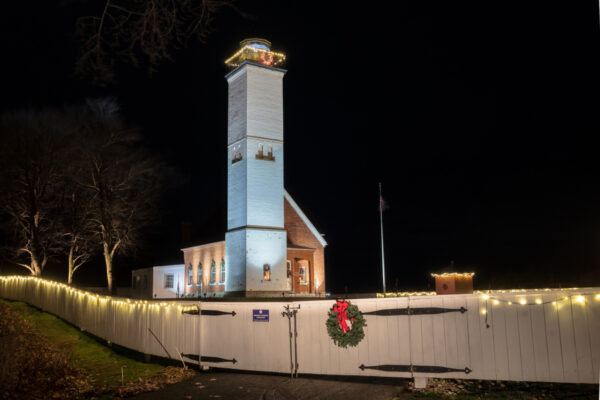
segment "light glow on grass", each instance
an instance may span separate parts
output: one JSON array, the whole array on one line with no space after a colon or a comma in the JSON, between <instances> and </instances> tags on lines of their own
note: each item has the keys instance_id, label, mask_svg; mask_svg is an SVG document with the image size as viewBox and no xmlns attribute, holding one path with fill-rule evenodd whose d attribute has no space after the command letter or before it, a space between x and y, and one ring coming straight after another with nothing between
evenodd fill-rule
<instances>
[{"instance_id":1,"label":"light glow on grass","mask_svg":"<svg viewBox=\"0 0 600 400\"><path fill-rule=\"evenodd\" d=\"M123 366L124 381L136 381L140 378L148 378L167 367L157 364L140 362L117 353L111 348L100 343L96 339L77 328L69 324L57 317L29 306L22 302L0 300L2 303L6 304L15 312L23 316L41 335L69 352L72 356L72 362L74 366L86 370L99 386L117 387L121 386L121 367Z\"/></svg>"}]
</instances>

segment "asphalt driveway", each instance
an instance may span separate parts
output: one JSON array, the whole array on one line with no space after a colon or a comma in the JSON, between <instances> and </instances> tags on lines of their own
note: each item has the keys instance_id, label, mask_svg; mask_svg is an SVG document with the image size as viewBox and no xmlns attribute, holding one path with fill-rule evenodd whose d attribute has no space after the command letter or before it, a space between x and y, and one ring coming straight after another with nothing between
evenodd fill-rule
<instances>
[{"instance_id":1,"label":"asphalt driveway","mask_svg":"<svg viewBox=\"0 0 600 400\"><path fill-rule=\"evenodd\" d=\"M407 380L398 379L386 380L374 378L368 380L349 378L342 378L338 380L326 378L300 378L292 379L288 376L243 373L224 371L209 371L200 373L194 377L186 381L171 385L155 392L145 393L132 398L142 400L156 400L160 399L177 400L221 399L296 400L364 399L375 400L391 400L406 390Z\"/></svg>"}]
</instances>

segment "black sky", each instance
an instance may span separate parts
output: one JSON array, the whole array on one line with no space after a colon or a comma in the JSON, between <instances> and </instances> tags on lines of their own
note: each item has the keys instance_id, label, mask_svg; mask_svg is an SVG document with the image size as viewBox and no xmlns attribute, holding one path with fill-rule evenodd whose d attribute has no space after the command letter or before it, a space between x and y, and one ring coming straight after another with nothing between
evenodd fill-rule
<instances>
[{"instance_id":1,"label":"black sky","mask_svg":"<svg viewBox=\"0 0 600 400\"><path fill-rule=\"evenodd\" d=\"M223 61L237 49L240 39L263 36L288 57L284 84L285 130L285 187L326 236L327 290L376 291L381 286L377 184L381 181L389 209L384 216L388 288L423 289L432 284L428 273L441 270L453 260L457 270L476 271L476 287L600 286L600 170L598 163L600 41L598 2L568 2L560 5L547 2L364 2L359 6L344 2L241 1L237 3L253 20L229 10L218 15L207 44L196 43L175 53L173 62L163 64L150 80L144 71L121 66L117 84L99 90L72 74L77 43L72 32L80 4L24 0L2 14L2 54L3 64L1 105L3 110L82 102L86 97L111 96L117 98L128 121L142 127L146 142L181 172L163 203L159 224L149 235L147 245L133 257L121 260L120 284L127 285L128 269L181 261L180 222L191 221L196 241L222 239L225 226L227 87ZM102 284L103 270L94 274L92 267L80 277L82 282Z\"/></svg>"}]
</instances>

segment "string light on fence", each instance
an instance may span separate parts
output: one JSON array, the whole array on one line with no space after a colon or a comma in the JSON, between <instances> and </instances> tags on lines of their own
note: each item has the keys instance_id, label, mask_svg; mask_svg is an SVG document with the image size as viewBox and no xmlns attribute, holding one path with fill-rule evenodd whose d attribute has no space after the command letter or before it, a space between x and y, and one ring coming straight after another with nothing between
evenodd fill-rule
<instances>
[{"instance_id":1,"label":"string light on fence","mask_svg":"<svg viewBox=\"0 0 600 400\"><path fill-rule=\"evenodd\" d=\"M525 306L527 305L529 306L551 304L556 306L560 302L571 300L575 303L584 304L586 303L585 295L579 294L572 294L572 295L563 297L559 299L553 300L544 301L540 298L535 298L534 302L528 302L526 297L520 297L518 300L518 304ZM513 304L513 301L508 300L498 297L488 295L490 294L485 294L481 296L481 300L486 302L491 300L493 305L497 305L501 303L504 303L510 306ZM587 294L589 295L593 295L596 300L600 300L600 293L598 294Z\"/></svg>"},{"instance_id":2,"label":"string light on fence","mask_svg":"<svg viewBox=\"0 0 600 400\"><path fill-rule=\"evenodd\" d=\"M575 287L573 288L551 288L529 289L503 289L493 290L493 294L523 294L527 292L539 293L540 292L572 292L580 289ZM437 292L425 291L417 291L413 292L395 292L377 293L376 298L397 297L429 296L435 296ZM472 294L481 294L484 300L491 298L489 290L474 290ZM600 293L595 295L596 300L600 301ZM543 301L542 304L546 304Z\"/></svg>"},{"instance_id":3,"label":"string light on fence","mask_svg":"<svg viewBox=\"0 0 600 400\"><path fill-rule=\"evenodd\" d=\"M109 301L113 304L120 306L127 306L131 309L140 306L146 307L157 310L162 308L169 309L176 306L181 310L186 310L191 309L185 306L181 306L176 303L160 302L152 302L148 303L148 300L135 300L114 298L80 290L72 287L63 283L48 281L41 278L28 276L0 276L0 282L12 282L33 281L48 288L61 289L67 293L77 297L80 300L88 299L102 302L103 304ZM579 288L563 289L522 289L496 290L491 293L489 292L475 291L476 294L481 294L481 298L485 301L491 300L493 305L498 305L503 302L508 305L512 305L513 301L494 296L496 294L520 293L518 301L521 305L540 305L551 304L557 307L560 302L567 301L572 299L574 303L585 305L586 301L585 295L580 293L574 294L570 294L559 299L544 301L539 297L535 299L533 303L528 303L525 296L528 295L522 292L568 292L577 290L581 292ZM384 295L378 293L376 297L399 297L422 296L433 296L436 292L403 292L391 293L389 292ZM595 301L600 301L600 293L587 293L588 296L594 296ZM487 310L483 309L481 314L486 314ZM196 305L190 308L197 310Z\"/></svg>"},{"instance_id":4,"label":"string light on fence","mask_svg":"<svg viewBox=\"0 0 600 400\"><path fill-rule=\"evenodd\" d=\"M400 297L404 297L425 296L432 296L436 295L436 292L428 292L423 291L419 292L395 292L377 293L376 296L377 298Z\"/></svg>"},{"instance_id":5,"label":"string light on fence","mask_svg":"<svg viewBox=\"0 0 600 400\"><path fill-rule=\"evenodd\" d=\"M126 298L122 299L99 295L98 294L77 289L63 283L45 280L41 278L28 276L0 276L0 283L13 281L17 282L26 281L33 281L37 284L52 289L62 289L67 293L77 297L78 301L91 300L104 304L110 301L110 303L120 307L127 307L130 312L140 306L158 310L162 308L166 309L168 311L173 307L177 306L180 310L184 307L176 303L172 303L161 301L156 303L152 302L148 305L148 300L134 300Z\"/></svg>"}]
</instances>

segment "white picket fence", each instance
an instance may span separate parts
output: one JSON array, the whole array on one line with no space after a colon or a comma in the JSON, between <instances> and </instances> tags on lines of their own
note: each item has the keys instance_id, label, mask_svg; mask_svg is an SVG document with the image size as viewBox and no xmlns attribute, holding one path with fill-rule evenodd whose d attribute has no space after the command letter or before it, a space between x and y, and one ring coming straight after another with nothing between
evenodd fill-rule
<instances>
[{"instance_id":1,"label":"white picket fence","mask_svg":"<svg viewBox=\"0 0 600 400\"><path fill-rule=\"evenodd\" d=\"M201 355L203 365L243 370L288 373L297 361L297 372L311 374L402 377L437 377L474 379L587 383L597 383L600 372L600 288L492 292L488 294L401 297L351 300L366 316L365 338L355 347L341 348L333 343L326 331L326 321L334 300L279 302L236 302L138 301L105 297L73 289L63 284L30 277L0 277L0 297L23 301L56 315L101 338L143 353L167 357L160 340L173 359L179 359L177 351L196 358ZM296 315L297 344L290 349L289 321L282 313L287 305L299 308ZM411 309L411 315L375 315L376 311L404 309ZM253 310L269 310L269 321L253 321ZM419 315L418 310L431 307L443 309L441 313ZM186 312L201 310L198 316Z\"/></svg>"}]
</instances>

